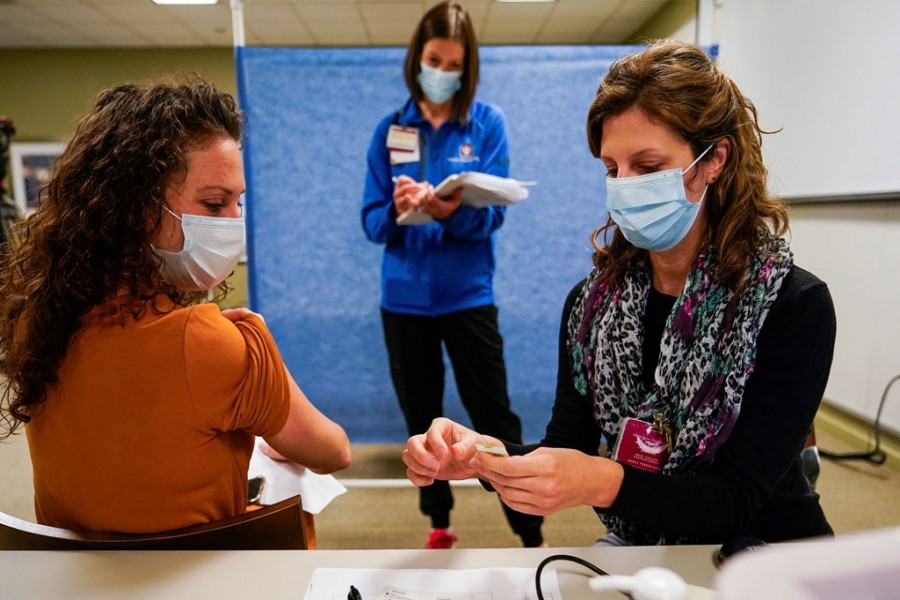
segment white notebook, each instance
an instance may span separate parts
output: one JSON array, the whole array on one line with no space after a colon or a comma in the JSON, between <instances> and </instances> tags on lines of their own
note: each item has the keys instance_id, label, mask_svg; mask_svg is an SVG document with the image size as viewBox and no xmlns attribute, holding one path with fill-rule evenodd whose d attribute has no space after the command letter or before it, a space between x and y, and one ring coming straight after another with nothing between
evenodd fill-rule
<instances>
[{"instance_id":1,"label":"white notebook","mask_svg":"<svg viewBox=\"0 0 900 600\"><path fill-rule=\"evenodd\" d=\"M463 188L461 202L469 206L480 208L491 205L512 205L528 197L529 193L528 188L537 184L531 181L521 181L478 172L465 172L447 177L435 188L434 193L440 197L448 197L459 187ZM428 223L434 220L428 215L412 209L398 216L396 221L398 225L410 225Z\"/></svg>"}]
</instances>

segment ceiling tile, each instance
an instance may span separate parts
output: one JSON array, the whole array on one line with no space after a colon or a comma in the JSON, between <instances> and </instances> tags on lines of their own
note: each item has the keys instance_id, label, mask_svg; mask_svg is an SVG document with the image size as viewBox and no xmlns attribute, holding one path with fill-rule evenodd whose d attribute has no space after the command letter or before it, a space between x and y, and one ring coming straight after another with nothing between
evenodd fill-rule
<instances>
[{"instance_id":1,"label":"ceiling tile","mask_svg":"<svg viewBox=\"0 0 900 600\"><path fill-rule=\"evenodd\" d=\"M291 6L282 4L278 5L255 6L253 12L245 14L244 21L245 27L249 30L253 30L264 36L266 31L272 31L281 34L293 30L297 31L298 37L309 38L309 34L305 26Z\"/></svg>"},{"instance_id":2,"label":"ceiling tile","mask_svg":"<svg viewBox=\"0 0 900 600\"><path fill-rule=\"evenodd\" d=\"M316 29L316 45L323 46L346 46L369 45L367 34L359 22L355 28L327 26L323 26Z\"/></svg>"},{"instance_id":3,"label":"ceiling tile","mask_svg":"<svg viewBox=\"0 0 900 600\"><path fill-rule=\"evenodd\" d=\"M18 4L10 5L4 4L0 4L0 23L4 24L17 23L27 21L41 21L41 16L32 10Z\"/></svg>"},{"instance_id":4,"label":"ceiling tile","mask_svg":"<svg viewBox=\"0 0 900 600\"><path fill-rule=\"evenodd\" d=\"M51 47L118 46L128 43L129 36L134 37L134 44L161 46L226 46L232 44L230 0L219 0L218 5L185 7L159 6L148 0L13 0L13 4L0 3L0 40L0 47L32 47L43 44ZM394 45L405 46L417 22L439 0L245 0L243 13L249 43L254 45L343 46ZM692 2L697 0L559 0L551 4L502 4L489 0L464 0L481 43L492 44L567 43L622 43L664 6L673 2Z\"/></svg>"},{"instance_id":5,"label":"ceiling tile","mask_svg":"<svg viewBox=\"0 0 900 600\"><path fill-rule=\"evenodd\" d=\"M395 2L366 1L356 4L363 19L363 25L367 32L371 43L377 45L406 45L414 29L426 10L425 2L418 1L408 2Z\"/></svg>"},{"instance_id":6,"label":"ceiling tile","mask_svg":"<svg viewBox=\"0 0 900 600\"><path fill-rule=\"evenodd\" d=\"M282 2L278 3L272 3L264 5L254 5L254 11L245 14L245 25L248 41L252 45L281 46L307 46L313 44L314 40L305 25L300 19L290 4Z\"/></svg>"},{"instance_id":7,"label":"ceiling tile","mask_svg":"<svg viewBox=\"0 0 900 600\"><path fill-rule=\"evenodd\" d=\"M72 24L87 23L101 23L107 21L108 17L91 6L80 2L72 2L65 4L36 4L30 7L34 13L58 23Z\"/></svg>"},{"instance_id":8,"label":"ceiling tile","mask_svg":"<svg viewBox=\"0 0 900 600\"><path fill-rule=\"evenodd\" d=\"M298 2L295 6L296 12L309 31L316 45L369 45L369 40L358 9L355 2L341 2L333 3L318 1L310 2Z\"/></svg>"},{"instance_id":9,"label":"ceiling tile","mask_svg":"<svg viewBox=\"0 0 900 600\"><path fill-rule=\"evenodd\" d=\"M525 4L517 5L502 3L496 3L492 5L482 29L481 42L491 44L531 43L534 41L553 8L553 4Z\"/></svg>"},{"instance_id":10,"label":"ceiling tile","mask_svg":"<svg viewBox=\"0 0 900 600\"><path fill-rule=\"evenodd\" d=\"M80 3L80 0L14 0L14 6L25 7L32 7L54 5L71 5Z\"/></svg>"},{"instance_id":11,"label":"ceiling tile","mask_svg":"<svg viewBox=\"0 0 900 600\"><path fill-rule=\"evenodd\" d=\"M137 3L133 2L125 3L120 2L105 4L96 0L91 0L97 11L105 15L110 19L127 23L138 28L153 27L177 22L170 14L149 3Z\"/></svg>"},{"instance_id":12,"label":"ceiling tile","mask_svg":"<svg viewBox=\"0 0 900 600\"><path fill-rule=\"evenodd\" d=\"M619 5L618 1L597 2L596 0L565 0L557 3L535 40L537 43L552 44L581 44L588 43L593 33L601 27L602 23L614 14Z\"/></svg>"}]
</instances>

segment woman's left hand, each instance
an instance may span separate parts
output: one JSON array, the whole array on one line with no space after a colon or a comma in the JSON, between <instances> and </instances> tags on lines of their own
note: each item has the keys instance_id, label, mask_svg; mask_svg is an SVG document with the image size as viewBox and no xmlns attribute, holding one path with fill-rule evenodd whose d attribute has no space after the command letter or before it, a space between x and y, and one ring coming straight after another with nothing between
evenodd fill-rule
<instances>
[{"instance_id":1,"label":"woman's left hand","mask_svg":"<svg viewBox=\"0 0 900 600\"><path fill-rule=\"evenodd\" d=\"M433 192L433 188L429 188L429 192L423 199L421 205L426 213L439 221L448 218L454 214L460 205L462 192L462 187L455 189L451 196L444 198L437 197Z\"/></svg>"},{"instance_id":2,"label":"woman's left hand","mask_svg":"<svg viewBox=\"0 0 900 600\"><path fill-rule=\"evenodd\" d=\"M287 458L275 450L267 443L263 440L259 440L258 445L260 452L271 459L280 462L291 462Z\"/></svg>"},{"instance_id":3,"label":"woman's left hand","mask_svg":"<svg viewBox=\"0 0 900 600\"><path fill-rule=\"evenodd\" d=\"M247 308L233 308L231 309L223 309L221 312L222 316L235 323L245 320L248 316L255 316L264 321L264 318L258 313L252 311Z\"/></svg>"},{"instance_id":4,"label":"woman's left hand","mask_svg":"<svg viewBox=\"0 0 900 600\"><path fill-rule=\"evenodd\" d=\"M479 477L492 485L506 505L520 512L536 515L550 515L564 509L582 505L609 507L617 496L624 474L621 465L608 459L590 456L579 451L559 448L540 448L524 456L500 457L481 452L477 453L470 463Z\"/></svg>"}]
</instances>

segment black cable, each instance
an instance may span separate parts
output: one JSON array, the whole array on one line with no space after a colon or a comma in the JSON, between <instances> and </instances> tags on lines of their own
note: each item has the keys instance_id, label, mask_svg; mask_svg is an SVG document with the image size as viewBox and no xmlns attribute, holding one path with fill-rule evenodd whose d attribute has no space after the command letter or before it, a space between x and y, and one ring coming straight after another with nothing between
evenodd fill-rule
<instances>
[{"instance_id":1,"label":"black cable","mask_svg":"<svg viewBox=\"0 0 900 600\"><path fill-rule=\"evenodd\" d=\"M558 554L547 557L541 561L536 570L535 577L535 583L537 596L538 600L544 600L541 585L541 574L544 568L548 563L559 560L565 560L579 564L589 569L595 573L602 576L609 576L609 573L598 567L588 561L572 555Z\"/></svg>"},{"instance_id":2,"label":"black cable","mask_svg":"<svg viewBox=\"0 0 900 600\"><path fill-rule=\"evenodd\" d=\"M876 465L881 465L885 463L887 456L880 448L880 421L883 408L891 386L900 379L900 373L891 379L886 386L881 398L873 426L873 435L875 443L874 449L866 452L834 453L819 449L819 453L822 457L837 461L844 460L865 460Z\"/></svg>"}]
</instances>

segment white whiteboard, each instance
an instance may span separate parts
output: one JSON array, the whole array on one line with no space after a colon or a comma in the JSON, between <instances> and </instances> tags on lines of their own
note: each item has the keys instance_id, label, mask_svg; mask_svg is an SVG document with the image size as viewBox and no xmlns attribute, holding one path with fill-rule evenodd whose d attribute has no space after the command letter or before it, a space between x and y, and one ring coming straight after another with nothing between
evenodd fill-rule
<instances>
[{"instance_id":1,"label":"white whiteboard","mask_svg":"<svg viewBox=\"0 0 900 600\"><path fill-rule=\"evenodd\" d=\"M900 4L899 0L720 0L718 22L720 47L719 64L758 107L763 130L783 129L781 133L763 137L764 158L770 170L772 191L789 199L872 199L900 197Z\"/></svg>"}]
</instances>

